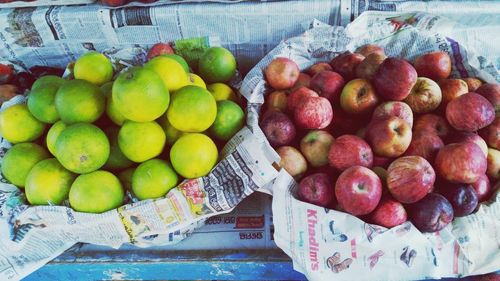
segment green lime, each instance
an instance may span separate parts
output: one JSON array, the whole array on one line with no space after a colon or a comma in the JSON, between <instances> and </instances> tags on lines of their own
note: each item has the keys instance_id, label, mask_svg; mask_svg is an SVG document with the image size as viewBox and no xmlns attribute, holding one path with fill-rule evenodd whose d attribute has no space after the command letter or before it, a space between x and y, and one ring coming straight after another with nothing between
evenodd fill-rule
<instances>
[{"instance_id":1,"label":"green lime","mask_svg":"<svg viewBox=\"0 0 500 281\"><path fill-rule=\"evenodd\" d=\"M203 79L206 83L225 82L229 81L234 75L236 71L236 61L232 53L226 49L221 47L212 47L205 51L199 60L198 64L198 68L199 74Z\"/></svg>"},{"instance_id":2,"label":"green lime","mask_svg":"<svg viewBox=\"0 0 500 281\"><path fill-rule=\"evenodd\" d=\"M217 101L217 115L215 120L209 130L212 135L217 138L221 140L227 141L243 127L245 119L245 115L243 111L239 105L232 101L228 100Z\"/></svg>"}]
</instances>

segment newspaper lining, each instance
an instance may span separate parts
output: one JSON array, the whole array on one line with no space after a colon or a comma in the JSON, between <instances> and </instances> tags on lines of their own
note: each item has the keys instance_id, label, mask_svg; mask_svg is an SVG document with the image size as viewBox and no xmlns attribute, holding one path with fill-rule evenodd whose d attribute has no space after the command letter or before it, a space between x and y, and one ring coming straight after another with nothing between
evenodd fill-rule
<instances>
[{"instance_id":1,"label":"newspaper lining","mask_svg":"<svg viewBox=\"0 0 500 281\"><path fill-rule=\"evenodd\" d=\"M301 202L295 198L297 184L289 174L282 170L273 185L273 208L276 244L293 259L295 269L305 274L309 280L416 280L447 277L457 277L489 273L500 269L500 219L500 193L495 194L489 204L482 204L477 213L458 219L437 233L422 234L409 222L390 229L366 223L351 215ZM436 32L441 30L433 25L450 20L423 13L404 13L394 14L366 13L345 28L329 26L317 21L312 22L312 28L300 36L288 39L281 43L249 72L242 84L241 93L253 102L263 102L263 96L267 91L262 71L274 57L287 57L293 59L302 70L318 61L328 61L337 54L346 50L354 51L358 47L368 43L375 43L383 46L389 56L404 57L411 60L417 56L432 50L448 51L452 59L452 77L476 76L487 82L500 82L499 67L482 56L477 56L472 49L466 49L450 35L454 31L445 29L443 34Z\"/></svg>"}]
</instances>

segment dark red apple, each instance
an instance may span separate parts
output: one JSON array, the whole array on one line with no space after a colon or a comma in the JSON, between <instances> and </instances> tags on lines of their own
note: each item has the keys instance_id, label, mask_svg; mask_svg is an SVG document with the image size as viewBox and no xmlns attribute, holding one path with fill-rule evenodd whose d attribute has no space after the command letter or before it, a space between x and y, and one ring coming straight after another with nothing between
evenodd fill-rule
<instances>
[{"instance_id":1,"label":"dark red apple","mask_svg":"<svg viewBox=\"0 0 500 281\"><path fill-rule=\"evenodd\" d=\"M458 130L472 132L476 131L487 126L493 122L495 118L495 109L487 99L476 93L471 92L460 96L448 103L446 110L446 118L451 126Z\"/></svg>"},{"instance_id":2,"label":"dark red apple","mask_svg":"<svg viewBox=\"0 0 500 281\"><path fill-rule=\"evenodd\" d=\"M466 216L472 213L476 209L478 202L478 197L473 187L468 184L453 184L448 186L442 190L442 194L452 205L455 217L459 217Z\"/></svg>"},{"instance_id":3,"label":"dark red apple","mask_svg":"<svg viewBox=\"0 0 500 281\"><path fill-rule=\"evenodd\" d=\"M372 81L375 87L377 94L383 99L387 100L400 101L405 99L410 93L417 80L417 73L413 66L404 59L394 58L387 58L380 66L374 76Z\"/></svg>"},{"instance_id":4,"label":"dark red apple","mask_svg":"<svg viewBox=\"0 0 500 281\"><path fill-rule=\"evenodd\" d=\"M333 114L333 119L329 127L331 129L330 132L335 136L339 136L345 134L353 134L357 132L367 121L363 118L357 117L347 113L340 108L335 108Z\"/></svg>"},{"instance_id":5,"label":"dark red apple","mask_svg":"<svg viewBox=\"0 0 500 281\"><path fill-rule=\"evenodd\" d=\"M462 78L466 83L470 92L477 92L477 89L483 85L483 82L479 79L475 77L470 77L466 78Z\"/></svg>"},{"instance_id":6,"label":"dark red apple","mask_svg":"<svg viewBox=\"0 0 500 281\"><path fill-rule=\"evenodd\" d=\"M489 146L496 149L500 149L500 118L496 117L494 121L491 124L484 128L479 131L480 136L484 139Z\"/></svg>"},{"instance_id":7,"label":"dark red apple","mask_svg":"<svg viewBox=\"0 0 500 281\"><path fill-rule=\"evenodd\" d=\"M488 200L491 194L491 190L492 190L491 186L490 181L487 175L483 174L485 175L481 175L479 179L475 182L471 184L472 188L474 189L476 193L478 198L478 202L482 202Z\"/></svg>"},{"instance_id":8,"label":"dark red apple","mask_svg":"<svg viewBox=\"0 0 500 281\"><path fill-rule=\"evenodd\" d=\"M433 187L436 177L434 170L429 162L422 157L418 156L404 156L393 161L390 165L388 169L387 186L392 196L401 203L414 203L420 200L428 194Z\"/></svg>"},{"instance_id":9,"label":"dark red apple","mask_svg":"<svg viewBox=\"0 0 500 281\"><path fill-rule=\"evenodd\" d=\"M371 80L381 64L387 57L383 54L375 53L373 53L369 55L359 64L358 64L355 70L355 75L357 78L361 78L369 80Z\"/></svg>"},{"instance_id":10,"label":"dark red apple","mask_svg":"<svg viewBox=\"0 0 500 281\"><path fill-rule=\"evenodd\" d=\"M357 48L355 52L367 57L372 54L386 55L385 54L383 47L373 44L367 44Z\"/></svg>"},{"instance_id":11,"label":"dark red apple","mask_svg":"<svg viewBox=\"0 0 500 281\"><path fill-rule=\"evenodd\" d=\"M331 145L328 155L328 159L331 166L338 170L342 171L352 166L362 166L370 168L373 164L373 154L371 149L369 145L362 139L354 135L343 135L334 140Z\"/></svg>"},{"instance_id":12,"label":"dark red apple","mask_svg":"<svg viewBox=\"0 0 500 281\"><path fill-rule=\"evenodd\" d=\"M439 87L440 86L442 94L442 106L445 108L448 103L454 99L469 92L469 90L466 82L461 79L444 79L439 81L438 82Z\"/></svg>"},{"instance_id":13,"label":"dark red apple","mask_svg":"<svg viewBox=\"0 0 500 281\"><path fill-rule=\"evenodd\" d=\"M321 96L326 98L333 103L338 102L342 89L345 84L344 78L339 74L335 72L331 71L323 71L318 73L312 77L310 84L311 89L317 92Z\"/></svg>"},{"instance_id":14,"label":"dark red apple","mask_svg":"<svg viewBox=\"0 0 500 281\"><path fill-rule=\"evenodd\" d=\"M330 103L326 98L320 97L306 97L301 104L298 104L294 111L294 118L296 123L300 128L307 129L323 129L327 127L331 122L333 117L333 111L332 107Z\"/></svg>"},{"instance_id":15,"label":"dark red apple","mask_svg":"<svg viewBox=\"0 0 500 281\"><path fill-rule=\"evenodd\" d=\"M406 103L398 101L391 101L387 102L384 102L377 106L374 111L372 118L373 120L393 116L398 117L404 120L409 124L410 128L413 127L413 113L410 107Z\"/></svg>"},{"instance_id":16,"label":"dark red apple","mask_svg":"<svg viewBox=\"0 0 500 281\"><path fill-rule=\"evenodd\" d=\"M439 80L448 78L451 72L451 59L447 52L439 51L435 51L420 56L415 59L414 64L415 69L419 77L426 77L436 81Z\"/></svg>"},{"instance_id":17,"label":"dark red apple","mask_svg":"<svg viewBox=\"0 0 500 281\"><path fill-rule=\"evenodd\" d=\"M394 159L386 157L375 155L373 157L373 167L378 166L387 169L390 164L391 164Z\"/></svg>"},{"instance_id":18,"label":"dark red apple","mask_svg":"<svg viewBox=\"0 0 500 281\"><path fill-rule=\"evenodd\" d=\"M376 208L370 215L371 221L376 224L382 226L389 228L399 225L407 221L407 213L404 207L401 203L394 200L387 198L383 198L380 202Z\"/></svg>"},{"instance_id":19,"label":"dark red apple","mask_svg":"<svg viewBox=\"0 0 500 281\"><path fill-rule=\"evenodd\" d=\"M364 56L358 53L346 52L339 55L331 60L330 64L333 70L341 75L346 81L350 81L351 79L355 78L355 69L365 58Z\"/></svg>"},{"instance_id":20,"label":"dark red apple","mask_svg":"<svg viewBox=\"0 0 500 281\"><path fill-rule=\"evenodd\" d=\"M494 106L496 115L498 117L500 117L500 84L494 84L486 83L479 87L476 92L481 95L483 96Z\"/></svg>"},{"instance_id":21,"label":"dark red apple","mask_svg":"<svg viewBox=\"0 0 500 281\"><path fill-rule=\"evenodd\" d=\"M290 90L292 92L302 87L305 87L309 88L310 86L311 77L307 74L303 73L300 73L298 78L295 84L294 85Z\"/></svg>"},{"instance_id":22,"label":"dark red apple","mask_svg":"<svg viewBox=\"0 0 500 281\"><path fill-rule=\"evenodd\" d=\"M322 130L313 130L306 134L302 139L300 143L300 150L312 167L320 167L328 164L328 154L330 150L331 145L334 140L333 136L327 132Z\"/></svg>"},{"instance_id":23,"label":"dark red apple","mask_svg":"<svg viewBox=\"0 0 500 281\"><path fill-rule=\"evenodd\" d=\"M486 173L487 165L487 160L483 152L479 146L471 142L464 142L460 143L455 143L444 146L438 153L436 157L434 166L439 176L451 182L464 183L472 183L478 180L480 176Z\"/></svg>"},{"instance_id":24,"label":"dark red apple","mask_svg":"<svg viewBox=\"0 0 500 281\"><path fill-rule=\"evenodd\" d=\"M314 64L305 71L308 74L312 77L317 74L323 71L332 71L332 68L328 62L319 62Z\"/></svg>"},{"instance_id":25,"label":"dark red apple","mask_svg":"<svg viewBox=\"0 0 500 281\"><path fill-rule=\"evenodd\" d=\"M436 193L430 193L421 200L413 204L407 206L408 217L413 224L422 232L435 232L440 230L447 226L454 218L453 207L447 199L441 195Z\"/></svg>"},{"instance_id":26,"label":"dark red apple","mask_svg":"<svg viewBox=\"0 0 500 281\"><path fill-rule=\"evenodd\" d=\"M148 52L147 57L148 61L149 60L157 56L159 56L165 54L173 54L175 53L173 49L170 45L169 43L156 43L156 44L152 46Z\"/></svg>"},{"instance_id":27,"label":"dark red apple","mask_svg":"<svg viewBox=\"0 0 500 281\"><path fill-rule=\"evenodd\" d=\"M371 146L375 154L386 157L397 157L403 154L409 146L412 138L412 134L411 129L407 122L400 118L393 116L374 120L372 121L368 127L366 134L366 138Z\"/></svg>"},{"instance_id":28,"label":"dark red apple","mask_svg":"<svg viewBox=\"0 0 500 281\"><path fill-rule=\"evenodd\" d=\"M304 99L310 97L318 97L319 95L314 91L306 87L302 87L292 92L288 95L287 102L287 108L289 112L294 112L296 107L301 104L302 104Z\"/></svg>"},{"instance_id":29,"label":"dark red apple","mask_svg":"<svg viewBox=\"0 0 500 281\"><path fill-rule=\"evenodd\" d=\"M414 113L418 114L427 113L432 111L436 109L440 104L442 99L442 95L441 90L437 83L432 80L428 78L422 77L418 77L417 80L410 93L404 100L410 107Z\"/></svg>"},{"instance_id":30,"label":"dark red apple","mask_svg":"<svg viewBox=\"0 0 500 281\"><path fill-rule=\"evenodd\" d=\"M265 104L267 108L272 109L270 108L276 109L284 113L287 109L287 96L286 92L282 91L274 91L267 96Z\"/></svg>"},{"instance_id":31,"label":"dark red apple","mask_svg":"<svg viewBox=\"0 0 500 281\"><path fill-rule=\"evenodd\" d=\"M439 150L444 147L444 143L438 135L426 132L418 131L414 133L410 144L404 155L409 156L420 156L426 159L428 162L433 163L436 156Z\"/></svg>"},{"instance_id":32,"label":"dark red apple","mask_svg":"<svg viewBox=\"0 0 500 281\"><path fill-rule=\"evenodd\" d=\"M430 134L435 134L444 139L448 134L450 130L449 126L446 120L439 115L431 114L425 114L415 119L415 123L413 128L414 132L427 132Z\"/></svg>"},{"instance_id":33,"label":"dark red apple","mask_svg":"<svg viewBox=\"0 0 500 281\"><path fill-rule=\"evenodd\" d=\"M0 84L4 84L9 82L12 78L14 75L14 70L12 66L11 65L3 64L0 63Z\"/></svg>"},{"instance_id":34,"label":"dark red apple","mask_svg":"<svg viewBox=\"0 0 500 281\"><path fill-rule=\"evenodd\" d=\"M289 117L285 114L279 111L273 111L268 114L264 118L261 123L261 127L265 135L269 142L273 146L280 146L290 144L294 139L296 135L296 131L295 126Z\"/></svg>"},{"instance_id":35,"label":"dark red apple","mask_svg":"<svg viewBox=\"0 0 500 281\"><path fill-rule=\"evenodd\" d=\"M353 79L346 84L342 90L340 98L340 104L342 109L346 112L352 114L360 114L371 113L377 105L379 101L378 97L375 93L375 90L369 81L364 79Z\"/></svg>"},{"instance_id":36,"label":"dark red apple","mask_svg":"<svg viewBox=\"0 0 500 281\"><path fill-rule=\"evenodd\" d=\"M289 146L281 146L276 150L281 159L279 165L287 171L293 178L297 180L301 178L303 174L307 171L307 164L306 160L300 152L296 148Z\"/></svg>"},{"instance_id":37,"label":"dark red apple","mask_svg":"<svg viewBox=\"0 0 500 281\"><path fill-rule=\"evenodd\" d=\"M283 90L291 88L295 84L298 79L300 72L299 68L295 62L287 58L281 57L277 57L265 68L264 72L266 79L270 86L277 90Z\"/></svg>"},{"instance_id":38,"label":"dark red apple","mask_svg":"<svg viewBox=\"0 0 500 281\"><path fill-rule=\"evenodd\" d=\"M353 166L342 172L337 181L335 187L335 194L337 199L343 210L353 215L359 216L360 215L365 215L373 211L380 201L382 192L382 183L376 174L368 168L360 166Z\"/></svg>"},{"instance_id":39,"label":"dark red apple","mask_svg":"<svg viewBox=\"0 0 500 281\"><path fill-rule=\"evenodd\" d=\"M329 177L326 173L315 173L304 178L300 181L298 191L298 195L299 199L312 204L324 207L327 207L331 205L335 199L334 194L334 186L331 181Z\"/></svg>"}]
</instances>

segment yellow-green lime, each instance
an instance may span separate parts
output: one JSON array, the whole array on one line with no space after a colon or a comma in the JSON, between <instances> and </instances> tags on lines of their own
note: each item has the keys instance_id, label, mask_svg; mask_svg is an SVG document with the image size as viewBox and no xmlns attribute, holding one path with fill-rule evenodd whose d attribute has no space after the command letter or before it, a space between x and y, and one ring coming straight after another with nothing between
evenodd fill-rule
<instances>
[{"instance_id":1,"label":"yellow-green lime","mask_svg":"<svg viewBox=\"0 0 500 281\"><path fill-rule=\"evenodd\" d=\"M82 79L99 86L107 82L112 80L113 76L113 69L111 61L107 57L100 53L94 51L90 51L79 57L76 61L74 67L74 75L75 79Z\"/></svg>"},{"instance_id":2,"label":"yellow-green lime","mask_svg":"<svg viewBox=\"0 0 500 281\"><path fill-rule=\"evenodd\" d=\"M62 131L68 126L61 120L52 125L48 131L46 138L46 145L50 153L55 156L55 147L57 139Z\"/></svg>"},{"instance_id":3,"label":"yellow-green lime","mask_svg":"<svg viewBox=\"0 0 500 281\"><path fill-rule=\"evenodd\" d=\"M24 187L25 185L26 178L30 170L39 162L50 157L50 155L46 149L39 145L34 143L19 143L10 148L6 153L1 164L1 171L4 177L13 184L19 187Z\"/></svg>"},{"instance_id":4,"label":"yellow-green lime","mask_svg":"<svg viewBox=\"0 0 500 281\"><path fill-rule=\"evenodd\" d=\"M69 194L69 201L72 208L79 212L94 213L102 213L117 208L123 204L125 195L122 185L116 176L107 171L98 170L90 173L78 176L72 185Z\"/></svg>"},{"instance_id":5,"label":"yellow-green lime","mask_svg":"<svg viewBox=\"0 0 500 281\"><path fill-rule=\"evenodd\" d=\"M37 87L31 90L28 96L27 106L29 110L36 119L45 123L55 123L59 118L55 105L55 97L58 90L59 86L55 84L48 84L46 85Z\"/></svg>"},{"instance_id":6,"label":"yellow-green lime","mask_svg":"<svg viewBox=\"0 0 500 281\"><path fill-rule=\"evenodd\" d=\"M167 109L169 105L170 99L169 91L164 85L162 80L158 74L152 70L147 69L143 67L132 67L119 75L113 85L112 92L112 103L110 112L118 110L125 119L137 122L147 122L155 120L163 114ZM117 120L121 120L121 117L117 118ZM114 115L108 113L108 115Z\"/></svg>"},{"instance_id":7,"label":"yellow-green lime","mask_svg":"<svg viewBox=\"0 0 500 281\"><path fill-rule=\"evenodd\" d=\"M216 163L218 158L218 151L214 142L206 135L198 133L190 133L182 136L175 142L170 151L170 160L176 172L185 178L198 178L207 175Z\"/></svg>"},{"instance_id":8,"label":"yellow-green lime","mask_svg":"<svg viewBox=\"0 0 500 281\"><path fill-rule=\"evenodd\" d=\"M47 75L39 78L33 83L31 90L34 90L41 86L44 87L47 85L53 85L57 87L59 87L63 84L65 80L62 78L58 76L52 75Z\"/></svg>"},{"instance_id":9,"label":"yellow-green lime","mask_svg":"<svg viewBox=\"0 0 500 281\"><path fill-rule=\"evenodd\" d=\"M205 83L202 79L202 78L197 75L193 73L188 73L188 74L190 85L198 86L204 89L206 89L207 88Z\"/></svg>"},{"instance_id":10,"label":"yellow-green lime","mask_svg":"<svg viewBox=\"0 0 500 281\"><path fill-rule=\"evenodd\" d=\"M120 149L126 157L134 162L140 163L158 156L162 151L165 145L166 139L165 133L159 124L155 122L140 122L126 121L119 131L118 138L118 144Z\"/></svg>"},{"instance_id":11,"label":"yellow-green lime","mask_svg":"<svg viewBox=\"0 0 500 281\"><path fill-rule=\"evenodd\" d=\"M236 61L232 53L226 49L222 47L212 47L205 51L199 60L198 65L198 70L199 74L203 79L206 83L225 82L229 81L234 75L236 71Z\"/></svg>"},{"instance_id":12,"label":"yellow-green lime","mask_svg":"<svg viewBox=\"0 0 500 281\"><path fill-rule=\"evenodd\" d=\"M25 193L29 203L33 205L60 205L64 200L68 198L68 194L70 190L71 185L77 176L66 169L54 158L50 158L39 162L31 169L26 179Z\"/></svg>"},{"instance_id":13,"label":"yellow-green lime","mask_svg":"<svg viewBox=\"0 0 500 281\"><path fill-rule=\"evenodd\" d=\"M163 82L166 88L171 92L175 91L179 89L184 86L189 84L188 76L182 65L174 59L167 57L162 55L162 56L155 57L149 61L143 66L146 68L155 71L159 75Z\"/></svg>"},{"instance_id":14,"label":"yellow-green lime","mask_svg":"<svg viewBox=\"0 0 500 281\"><path fill-rule=\"evenodd\" d=\"M215 120L209 130L210 134L216 138L225 141L227 141L243 127L245 119L245 115L243 111L239 105L232 101L225 100L217 102L217 115Z\"/></svg>"},{"instance_id":15,"label":"yellow-green lime","mask_svg":"<svg viewBox=\"0 0 500 281\"><path fill-rule=\"evenodd\" d=\"M55 97L55 106L61 120L67 124L71 124L81 122L86 122L91 123L99 119L104 111L105 105L105 98L100 88L84 80L72 80L66 81L58 90Z\"/></svg>"},{"instance_id":16,"label":"yellow-green lime","mask_svg":"<svg viewBox=\"0 0 500 281\"><path fill-rule=\"evenodd\" d=\"M5 139L11 143L29 142L38 139L43 133L45 128L45 124L34 117L29 111L26 104L18 104L10 107L1 112L0 113L0 135Z\"/></svg>"},{"instance_id":17,"label":"yellow-green lime","mask_svg":"<svg viewBox=\"0 0 500 281\"><path fill-rule=\"evenodd\" d=\"M118 139L119 127L109 127L104 130L109 140L110 144L110 154L108 159L103 168L107 170L115 170L124 169L129 167L133 165L133 162L126 157L120 149L118 143Z\"/></svg>"},{"instance_id":18,"label":"yellow-green lime","mask_svg":"<svg viewBox=\"0 0 500 281\"><path fill-rule=\"evenodd\" d=\"M176 60L183 68L187 74L188 73L190 72L189 66L188 64L184 58L176 54L164 54L160 55L162 56Z\"/></svg>"},{"instance_id":19,"label":"yellow-green lime","mask_svg":"<svg viewBox=\"0 0 500 281\"><path fill-rule=\"evenodd\" d=\"M96 170L102 167L108 159L110 152L110 144L104 132L94 125L86 123L79 123L69 126L62 131L57 139L55 147L56 157L65 168L76 173L88 173Z\"/></svg>"},{"instance_id":20,"label":"yellow-green lime","mask_svg":"<svg viewBox=\"0 0 500 281\"><path fill-rule=\"evenodd\" d=\"M200 87L188 85L175 92L172 97L171 104L167 111L167 117L171 125L175 127L178 130L185 132L200 132L204 131L210 127L214 121L217 113L216 101L210 92Z\"/></svg>"},{"instance_id":21,"label":"yellow-green lime","mask_svg":"<svg viewBox=\"0 0 500 281\"><path fill-rule=\"evenodd\" d=\"M225 100L230 100L235 102L239 101L235 93L232 88L227 85L223 83L217 82L219 83L214 83L207 86L207 90L211 92L214 97L216 101Z\"/></svg>"},{"instance_id":22,"label":"yellow-green lime","mask_svg":"<svg viewBox=\"0 0 500 281\"><path fill-rule=\"evenodd\" d=\"M141 200L158 198L163 196L168 193L168 191L177 185L178 179L177 175L170 164L164 160L156 159L151 159L139 165L134 172L132 179L132 191L137 198Z\"/></svg>"}]
</instances>

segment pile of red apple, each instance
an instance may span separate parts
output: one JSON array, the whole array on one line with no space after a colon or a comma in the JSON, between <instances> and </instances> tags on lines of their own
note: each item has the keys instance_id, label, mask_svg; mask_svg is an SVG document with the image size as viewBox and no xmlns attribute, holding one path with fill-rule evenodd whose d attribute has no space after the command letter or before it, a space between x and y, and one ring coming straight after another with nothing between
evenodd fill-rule
<instances>
[{"instance_id":1,"label":"pile of red apple","mask_svg":"<svg viewBox=\"0 0 500 281\"><path fill-rule=\"evenodd\" d=\"M125 5L131 2L149 3L153 3L159 1L157 0L101 0L102 4L105 5L113 7L116 7Z\"/></svg>"},{"instance_id":2,"label":"pile of red apple","mask_svg":"<svg viewBox=\"0 0 500 281\"><path fill-rule=\"evenodd\" d=\"M422 232L433 232L442 229L456 217L465 216L474 212L480 203L489 199L498 186L497 182L500 174L500 84L487 84L477 78L451 79L451 57L445 52L431 52L417 57L412 63L402 58L386 57L382 47L375 45L365 45L353 53L347 52L338 55L329 62L318 62L302 72L294 61L280 57L273 60L264 70L266 81L274 90L267 95L261 121L261 127L269 142L277 151L281 158L281 166L299 182L298 198L309 203L346 212L359 217L366 221L391 228L409 220Z\"/></svg>"}]
</instances>

